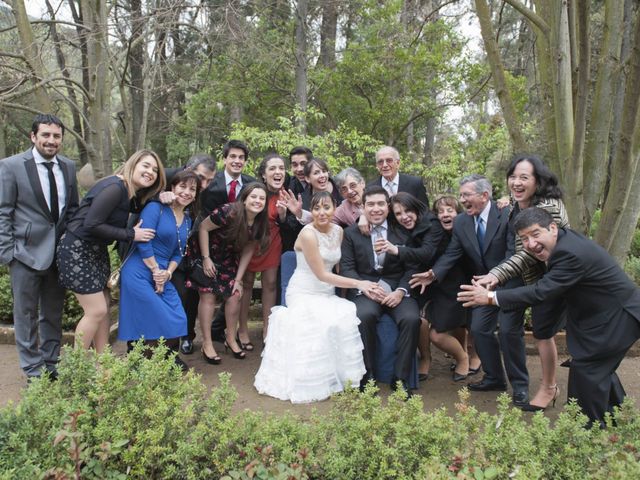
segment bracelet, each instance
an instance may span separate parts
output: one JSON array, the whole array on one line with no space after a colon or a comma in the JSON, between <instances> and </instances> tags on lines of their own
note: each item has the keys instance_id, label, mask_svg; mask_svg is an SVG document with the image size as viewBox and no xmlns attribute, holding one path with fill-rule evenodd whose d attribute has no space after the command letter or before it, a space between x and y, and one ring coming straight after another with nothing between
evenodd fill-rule
<instances>
[{"instance_id":1,"label":"bracelet","mask_svg":"<svg viewBox=\"0 0 640 480\"><path fill-rule=\"evenodd\" d=\"M202 255L202 258L205 259L210 258L210 256L208 255Z\"/></svg>"},{"instance_id":2,"label":"bracelet","mask_svg":"<svg viewBox=\"0 0 640 480\"><path fill-rule=\"evenodd\" d=\"M169 279L167 280L171 280L172 278L172 273L171 271L167 269L166 271L169 275Z\"/></svg>"}]
</instances>

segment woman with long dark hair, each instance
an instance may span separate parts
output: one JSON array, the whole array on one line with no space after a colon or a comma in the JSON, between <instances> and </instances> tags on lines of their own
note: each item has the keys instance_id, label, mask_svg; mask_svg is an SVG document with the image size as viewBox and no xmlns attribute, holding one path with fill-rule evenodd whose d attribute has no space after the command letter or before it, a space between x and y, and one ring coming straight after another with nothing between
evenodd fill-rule
<instances>
[{"instance_id":1,"label":"woman with long dark hair","mask_svg":"<svg viewBox=\"0 0 640 480\"><path fill-rule=\"evenodd\" d=\"M222 361L213 346L211 335L211 324L216 304L216 297L220 297L225 303L226 335L225 350L230 348L235 358L244 359L246 354L236 340L243 286L242 278L257 245L259 253L267 250L269 244L268 219L266 207L267 197L267 189L262 183L254 182L244 186L237 200L216 209L200 223L197 237L191 241L189 255L192 266L187 281L187 286L198 290L200 295L198 314L203 340L202 355L207 363L218 364ZM249 285L245 294L251 295L253 286Z\"/></svg>"}]
</instances>

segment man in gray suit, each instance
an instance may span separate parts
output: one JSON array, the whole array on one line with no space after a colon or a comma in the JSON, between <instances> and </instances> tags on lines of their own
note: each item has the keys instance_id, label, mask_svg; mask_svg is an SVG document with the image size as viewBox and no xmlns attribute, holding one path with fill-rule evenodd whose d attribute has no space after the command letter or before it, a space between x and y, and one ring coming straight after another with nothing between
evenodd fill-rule
<instances>
[{"instance_id":1,"label":"man in gray suit","mask_svg":"<svg viewBox=\"0 0 640 480\"><path fill-rule=\"evenodd\" d=\"M25 152L0 160L0 264L9 265L14 304L13 311L16 343L21 367L29 378L41 376L47 370L52 378L57 378L56 364L59 356L61 335L61 320L64 301L64 290L58 284L55 257L56 246L66 226L67 221L78 208L78 195L74 162L58 154L62 144L65 127L55 115L36 115L30 136L33 147Z\"/></svg>"}]
</instances>

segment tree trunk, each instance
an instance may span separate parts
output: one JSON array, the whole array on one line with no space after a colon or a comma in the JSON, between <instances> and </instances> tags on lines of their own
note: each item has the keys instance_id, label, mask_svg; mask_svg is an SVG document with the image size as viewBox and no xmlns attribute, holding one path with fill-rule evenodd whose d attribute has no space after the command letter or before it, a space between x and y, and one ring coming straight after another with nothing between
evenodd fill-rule
<instances>
[{"instance_id":1,"label":"tree trunk","mask_svg":"<svg viewBox=\"0 0 640 480\"><path fill-rule=\"evenodd\" d=\"M329 68L334 67L336 60L336 54L335 49L337 30L337 21L338 17L337 2L333 0L328 0L323 3L322 12L322 22L320 34L320 53L318 59L318 63L322 66Z\"/></svg>"},{"instance_id":2,"label":"tree trunk","mask_svg":"<svg viewBox=\"0 0 640 480\"><path fill-rule=\"evenodd\" d=\"M295 11L296 30L295 31L295 56L296 62L295 73L296 95L296 103L302 113L306 113L307 109L307 16L308 4L308 0L298 0ZM303 114L298 120L298 125L303 133L306 132L306 119Z\"/></svg>"},{"instance_id":3,"label":"tree trunk","mask_svg":"<svg viewBox=\"0 0 640 480\"><path fill-rule=\"evenodd\" d=\"M23 55L32 75L31 81L35 85L42 81L47 79L47 71L39 52L38 45L35 40L29 19L26 12L24 0L7 0L12 8L22 48ZM50 98L45 86L41 85L35 88L36 108L44 113L52 113L52 106Z\"/></svg>"},{"instance_id":4,"label":"tree trunk","mask_svg":"<svg viewBox=\"0 0 640 480\"><path fill-rule=\"evenodd\" d=\"M637 189L636 170L640 145L640 82L636 81L640 76L640 17L636 19L633 44L630 59L630 77L633 81L627 82L625 93L624 108L622 119L620 140L612 168L611 185L595 240L605 248L622 264L626 257L632 234L638 219L638 192L630 190L633 185Z\"/></svg>"},{"instance_id":5,"label":"tree trunk","mask_svg":"<svg viewBox=\"0 0 640 480\"><path fill-rule=\"evenodd\" d=\"M144 49L147 43L142 40L142 36L146 22L142 15L142 4L141 0L130 0L131 28L130 48L128 52L129 78L130 109L129 126L127 134L127 153L131 154L144 146L144 139L142 133L146 121L145 108L145 91L143 69L145 62L145 56Z\"/></svg>"},{"instance_id":6,"label":"tree trunk","mask_svg":"<svg viewBox=\"0 0 640 480\"><path fill-rule=\"evenodd\" d=\"M486 0L475 0L476 11L481 28L481 32L487 55L487 59L491 70L494 89L499 100L504 118L504 122L508 130L512 145L514 150L520 152L526 151L526 145L514 103L507 85L503 64L500 56L491 21L491 14Z\"/></svg>"},{"instance_id":7,"label":"tree trunk","mask_svg":"<svg viewBox=\"0 0 640 480\"><path fill-rule=\"evenodd\" d=\"M616 0L607 0L605 6L604 36L598 64L594 97L592 101L589 137L585 148L584 161L584 192L585 218L586 226L590 226L593 215L599 204L607 172L608 159L609 155L608 148L610 136L612 115L614 104L612 100L616 95L616 88L619 84L620 70L618 66L620 62L620 52L623 35L623 18L624 4Z\"/></svg>"},{"instance_id":8,"label":"tree trunk","mask_svg":"<svg viewBox=\"0 0 640 480\"><path fill-rule=\"evenodd\" d=\"M110 115L111 111L110 98L110 79L108 66L107 37L107 15L106 2L97 2L90 0L81 0L80 6L84 24L89 30L89 38L87 44L87 70L89 85L88 117L89 121L87 139L89 159L94 171L95 178L99 179L112 173L111 150L111 136Z\"/></svg>"}]
</instances>

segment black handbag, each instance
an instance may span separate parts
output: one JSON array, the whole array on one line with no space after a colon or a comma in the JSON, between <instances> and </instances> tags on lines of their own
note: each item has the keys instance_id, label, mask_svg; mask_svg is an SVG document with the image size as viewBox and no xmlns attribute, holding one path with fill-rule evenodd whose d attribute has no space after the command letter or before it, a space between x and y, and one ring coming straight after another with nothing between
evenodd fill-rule
<instances>
[{"instance_id":1,"label":"black handbag","mask_svg":"<svg viewBox=\"0 0 640 480\"><path fill-rule=\"evenodd\" d=\"M212 288L215 281L215 277L210 277L205 274L203 268L202 262L202 258L201 257L191 260L188 276L191 281L201 287L208 288ZM217 266L214 265L217 271Z\"/></svg>"}]
</instances>

